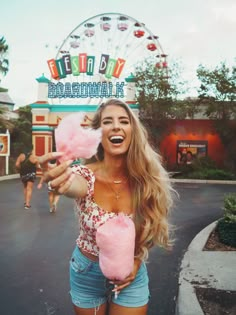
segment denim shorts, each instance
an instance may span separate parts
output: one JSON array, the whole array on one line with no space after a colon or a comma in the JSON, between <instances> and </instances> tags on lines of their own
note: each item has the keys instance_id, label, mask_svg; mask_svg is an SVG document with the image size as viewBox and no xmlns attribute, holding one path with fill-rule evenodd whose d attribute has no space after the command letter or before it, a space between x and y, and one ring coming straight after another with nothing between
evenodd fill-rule
<instances>
[{"instance_id":1,"label":"denim shorts","mask_svg":"<svg viewBox=\"0 0 236 315\"><path fill-rule=\"evenodd\" d=\"M77 245L72 254L70 261L70 293L73 305L83 308L96 308L103 304L111 301L116 304L127 307L138 307L146 305L149 299L149 290L148 283L149 281L146 266L144 262L141 265L134 281L127 287L121 290L116 298L113 291L114 285L110 284L108 279L103 275L98 262L93 261L83 255Z\"/></svg>"}]
</instances>

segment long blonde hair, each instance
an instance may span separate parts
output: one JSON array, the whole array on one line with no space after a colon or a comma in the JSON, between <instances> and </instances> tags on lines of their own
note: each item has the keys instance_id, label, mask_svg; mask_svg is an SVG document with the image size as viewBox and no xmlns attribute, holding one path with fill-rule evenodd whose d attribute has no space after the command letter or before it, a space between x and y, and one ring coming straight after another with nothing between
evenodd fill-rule
<instances>
[{"instance_id":1,"label":"long blonde hair","mask_svg":"<svg viewBox=\"0 0 236 315\"><path fill-rule=\"evenodd\" d=\"M92 128L96 129L100 127L101 121L101 114L106 107L112 105L119 106L125 109L130 119L132 130L131 142L127 154L127 166L132 194L132 205L135 210L134 221L136 229L136 243L135 256L141 259L147 259L148 255L148 250L155 245L157 245L168 248L170 244L168 217L169 211L173 203L172 194L173 189L171 186L169 177L167 171L163 168L161 156L151 147L148 141L148 133L142 124L129 107L123 102L117 99L111 99L104 103L100 106L95 115L92 122ZM101 143L98 149L97 159L103 160L104 152Z\"/></svg>"}]
</instances>

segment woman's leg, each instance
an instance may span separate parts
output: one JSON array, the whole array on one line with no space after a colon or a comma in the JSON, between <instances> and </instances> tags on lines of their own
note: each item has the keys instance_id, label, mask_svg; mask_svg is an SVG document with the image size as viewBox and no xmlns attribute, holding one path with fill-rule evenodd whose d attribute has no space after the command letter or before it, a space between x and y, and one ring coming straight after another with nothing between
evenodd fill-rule
<instances>
[{"instance_id":1,"label":"woman's leg","mask_svg":"<svg viewBox=\"0 0 236 315\"><path fill-rule=\"evenodd\" d=\"M26 205L27 193L27 183L23 183L23 187L24 197L24 205Z\"/></svg>"},{"instance_id":2,"label":"woman's leg","mask_svg":"<svg viewBox=\"0 0 236 315\"><path fill-rule=\"evenodd\" d=\"M53 196L54 194L53 198L54 198L53 202L54 206L54 210L56 211L58 202L60 198L60 195L59 195L54 192Z\"/></svg>"},{"instance_id":3,"label":"woman's leg","mask_svg":"<svg viewBox=\"0 0 236 315\"><path fill-rule=\"evenodd\" d=\"M98 261L94 261L83 255L79 248L76 246L72 254L70 261L70 293L75 312L76 315L106 315L108 296L109 298L110 291L107 285L107 282L100 269Z\"/></svg>"},{"instance_id":4,"label":"woman's leg","mask_svg":"<svg viewBox=\"0 0 236 315\"><path fill-rule=\"evenodd\" d=\"M26 202L25 206L27 207L31 207L30 206L32 196L32 193L34 182L28 181L26 185L26 195L25 204Z\"/></svg>"},{"instance_id":5,"label":"woman's leg","mask_svg":"<svg viewBox=\"0 0 236 315\"><path fill-rule=\"evenodd\" d=\"M109 315L147 315L147 312L148 308L147 304L143 306L139 307L127 307L112 303L111 303L109 307Z\"/></svg>"},{"instance_id":6,"label":"woman's leg","mask_svg":"<svg viewBox=\"0 0 236 315\"><path fill-rule=\"evenodd\" d=\"M144 261L141 265L135 278L131 284L125 288L121 290L118 296L112 295L112 300L109 306L109 315L147 315L148 305L150 294L148 285L149 281L147 271Z\"/></svg>"},{"instance_id":7,"label":"woman's leg","mask_svg":"<svg viewBox=\"0 0 236 315\"><path fill-rule=\"evenodd\" d=\"M101 305L96 308L90 308L86 309L84 308L80 308L74 305L72 306L74 306L74 310L76 315L106 315L107 304L103 304ZM124 313L123 315L125 315Z\"/></svg>"},{"instance_id":8,"label":"woman's leg","mask_svg":"<svg viewBox=\"0 0 236 315\"><path fill-rule=\"evenodd\" d=\"M50 212L54 212L53 209L54 195L53 191L48 191L48 195L49 203Z\"/></svg>"}]
</instances>

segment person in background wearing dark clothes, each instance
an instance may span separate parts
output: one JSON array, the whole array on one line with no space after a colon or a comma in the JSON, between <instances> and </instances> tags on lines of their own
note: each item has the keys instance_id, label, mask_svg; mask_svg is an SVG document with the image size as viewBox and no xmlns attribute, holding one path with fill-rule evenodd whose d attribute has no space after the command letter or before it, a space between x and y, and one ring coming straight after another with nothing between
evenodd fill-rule
<instances>
[{"instance_id":1,"label":"person in background wearing dark clothes","mask_svg":"<svg viewBox=\"0 0 236 315\"><path fill-rule=\"evenodd\" d=\"M48 192L49 206L50 207L49 210L50 213L55 213L57 209L57 205L60 198L60 195L56 193L52 188L51 190L49 186L48 188ZM48 169L51 169L57 166L57 160L53 160L48 163ZM43 176L42 176L38 185L37 186L38 189L41 189L44 181L43 180Z\"/></svg>"},{"instance_id":2,"label":"person in background wearing dark clothes","mask_svg":"<svg viewBox=\"0 0 236 315\"><path fill-rule=\"evenodd\" d=\"M36 171L38 167L39 169L39 164L36 156L32 153L33 147L30 148L25 152L21 153L17 158L15 165L17 170L20 174L20 177L23 184L24 196L24 209L28 209L32 208L30 203L31 201L34 182L36 178Z\"/></svg>"}]
</instances>

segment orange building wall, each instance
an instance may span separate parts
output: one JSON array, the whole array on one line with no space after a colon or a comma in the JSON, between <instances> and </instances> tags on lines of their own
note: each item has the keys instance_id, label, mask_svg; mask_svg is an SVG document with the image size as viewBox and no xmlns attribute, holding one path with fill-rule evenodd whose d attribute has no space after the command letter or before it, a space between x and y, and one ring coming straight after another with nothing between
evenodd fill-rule
<instances>
[{"instance_id":1,"label":"orange building wall","mask_svg":"<svg viewBox=\"0 0 236 315\"><path fill-rule=\"evenodd\" d=\"M177 140L204 140L208 142L208 156L214 160L219 167L224 166L225 154L225 150L220 138L216 133L214 129L212 121L206 120L173 120L171 123L171 128L173 131L162 140L160 144L160 151L163 156L163 158L167 160L169 165L176 165L177 151Z\"/></svg>"}]
</instances>

